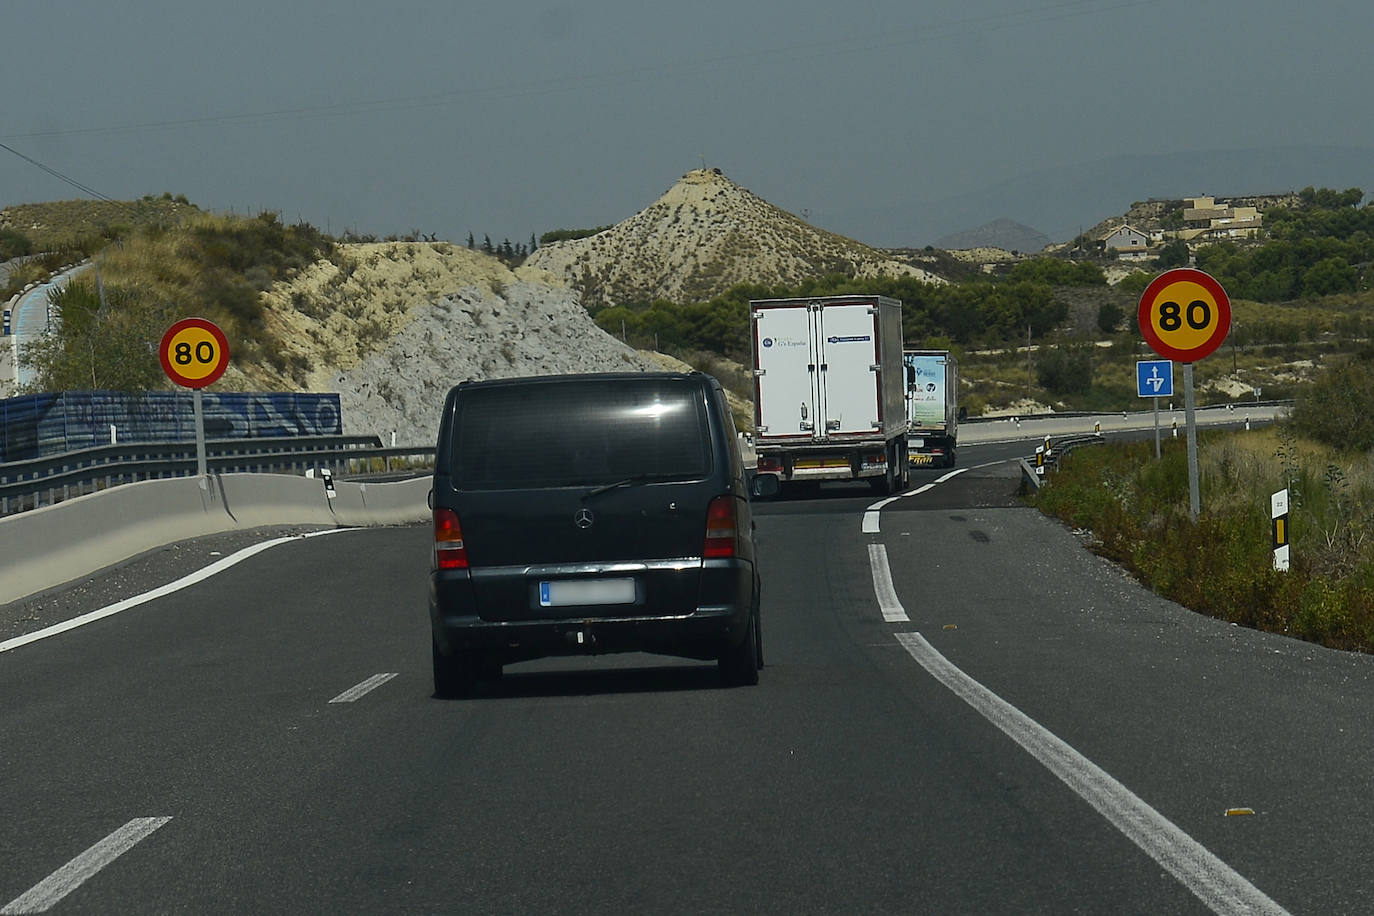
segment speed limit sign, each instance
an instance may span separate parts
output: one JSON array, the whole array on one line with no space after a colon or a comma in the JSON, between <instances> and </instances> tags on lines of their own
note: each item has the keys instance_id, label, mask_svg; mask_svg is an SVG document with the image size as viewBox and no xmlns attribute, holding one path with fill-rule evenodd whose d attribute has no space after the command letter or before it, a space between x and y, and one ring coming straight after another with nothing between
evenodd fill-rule
<instances>
[{"instance_id":1,"label":"speed limit sign","mask_svg":"<svg viewBox=\"0 0 1374 916\"><path fill-rule=\"evenodd\" d=\"M213 383L222 376L228 365L229 349L226 337L219 327L207 319L193 317L180 320L171 326L163 336L159 351L160 361L166 375L176 384L186 388L201 389Z\"/></svg>"},{"instance_id":2,"label":"speed limit sign","mask_svg":"<svg viewBox=\"0 0 1374 916\"><path fill-rule=\"evenodd\" d=\"M1205 272L1190 268L1177 268L1163 273L1152 281L1141 296L1138 308L1138 322L1144 338L1154 351L1162 357L1184 363L1192 363L1210 354L1220 346L1229 332L1231 317L1229 298L1220 284Z\"/></svg>"}]
</instances>

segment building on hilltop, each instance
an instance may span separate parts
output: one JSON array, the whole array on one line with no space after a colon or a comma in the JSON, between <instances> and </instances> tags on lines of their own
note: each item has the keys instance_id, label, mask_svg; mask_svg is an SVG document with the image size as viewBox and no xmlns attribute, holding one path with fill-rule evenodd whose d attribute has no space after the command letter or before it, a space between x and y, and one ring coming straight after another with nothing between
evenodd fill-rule
<instances>
[{"instance_id":1,"label":"building on hilltop","mask_svg":"<svg viewBox=\"0 0 1374 916\"><path fill-rule=\"evenodd\" d=\"M1174 233L1175 237L1190 241L1197 239L1219 239L1252 238L1258 236L1263 226L1263 217L1256 206L1233 206L1224 201L1219 202L1210 196L1184 198L1183 221L1186 228Z\"/></svg>"},{"instance_id":2,"label":"building on hilltop","mask_svg":"<svg viewBox=\"0 0 1374 916\"><path fill-rule=\"evenodd\" d=\"M1144 233L1124 223L1099 238L1098 243L1100 249L1105 252L1115 252L1119 260L1143 260L1149 257L1150 238Z\"/></svg>"}]
</instances>

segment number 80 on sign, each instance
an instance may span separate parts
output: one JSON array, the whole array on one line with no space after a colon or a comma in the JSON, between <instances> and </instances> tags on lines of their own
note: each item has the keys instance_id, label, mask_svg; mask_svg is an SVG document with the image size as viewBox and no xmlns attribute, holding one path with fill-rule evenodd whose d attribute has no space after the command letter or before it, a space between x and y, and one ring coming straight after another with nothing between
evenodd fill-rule
<instances>
[{"instance_id":1,"label":"number 80 on sign","mask_svg":"<svg viewBox=\"0 0 1374 916\"><path fill-rule=\"evenodd\" d=\"M1141 296L1138 309L1139 326L1146 341L1156 353L1165 358L1186 363L1194 362L1210 354L1220 346L1229 332L1231 317L1229 298L1219 283L1205 272L1189 268L1180 268L1167 271L1152 281Z\"/></svg>"},{"instance_id":2,"label":"number 80 on sign","mask_svg":"<svg viewBox=\"0 0 1374 916\"><path fill-rule=\"evenodd\" d=\"M226 337L220 328L211 321L200 318L185 318L173 324L163 336L159 351L160 361L166 375L179 386L195 389L204 388L219 379L227 368L229 357L229 349Z\"/></svg>"}]
</instances>

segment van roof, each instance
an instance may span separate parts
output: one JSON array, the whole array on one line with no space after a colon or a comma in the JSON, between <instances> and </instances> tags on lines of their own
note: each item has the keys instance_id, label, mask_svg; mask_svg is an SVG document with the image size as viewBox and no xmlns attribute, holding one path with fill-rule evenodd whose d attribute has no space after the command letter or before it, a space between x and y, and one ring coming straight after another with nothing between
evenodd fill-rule
<instances>
[{"instance_id":1,"label":"van roof","mask_svg":"<svg viewBox=\"0 0 1374 916\"><path fill-rule=\"evenodd\" d=\"M526 376L462 381L456 387L460 389L475 387L487 387L532 384L545 384L570 380L594 381L651 379L655 380L674 379L702 379L710 377L697 370L687 372L640 372L636 371L589 373L573 373L556 375Z\"/></svg>"}]
</instances>

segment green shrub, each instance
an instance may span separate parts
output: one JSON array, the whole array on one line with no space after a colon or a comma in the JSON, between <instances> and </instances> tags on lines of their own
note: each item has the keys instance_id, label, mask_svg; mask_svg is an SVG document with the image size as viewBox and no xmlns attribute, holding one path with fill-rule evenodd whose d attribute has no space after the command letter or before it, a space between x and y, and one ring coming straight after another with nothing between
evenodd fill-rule
<instances>
[{"instance_id":1,"label":"green shrub","mask_svg":"<svg viewBox=\"0 0 1374 916\"><path fill-rule=\"evenodd\" d=\"M1091 389L1093 380L1093 347L1083 345L1061 345L1040 350L1036 368L1038 383L1048 391L1056 395L1085 394Z\"/></svg>"},{"instance_id":2,"label":"green shrub","mask_svg":"<svg viewBox=\"0 0 1374 916\"><path fill-rule=\"evenodd\" d=\"M0 261L7 260L31 254L34 250L33 243L28 237L13 229L0 229Z\"/></svg>"},{"instance_id":3,"label":"green shrub","mask_svg":"<svg viewBox=\"0 0 1374 916\"><path fill-rule=\"evenodd\" d=\"M1340 449L1367 450L1374 448L1374 383L1374 362L1367 358L1356 358L1347 363L1327 369L1318 375L1310 386L1299 392L1291 412L1291 423L1299 434Z\"/></svg>"}]
</instances>

